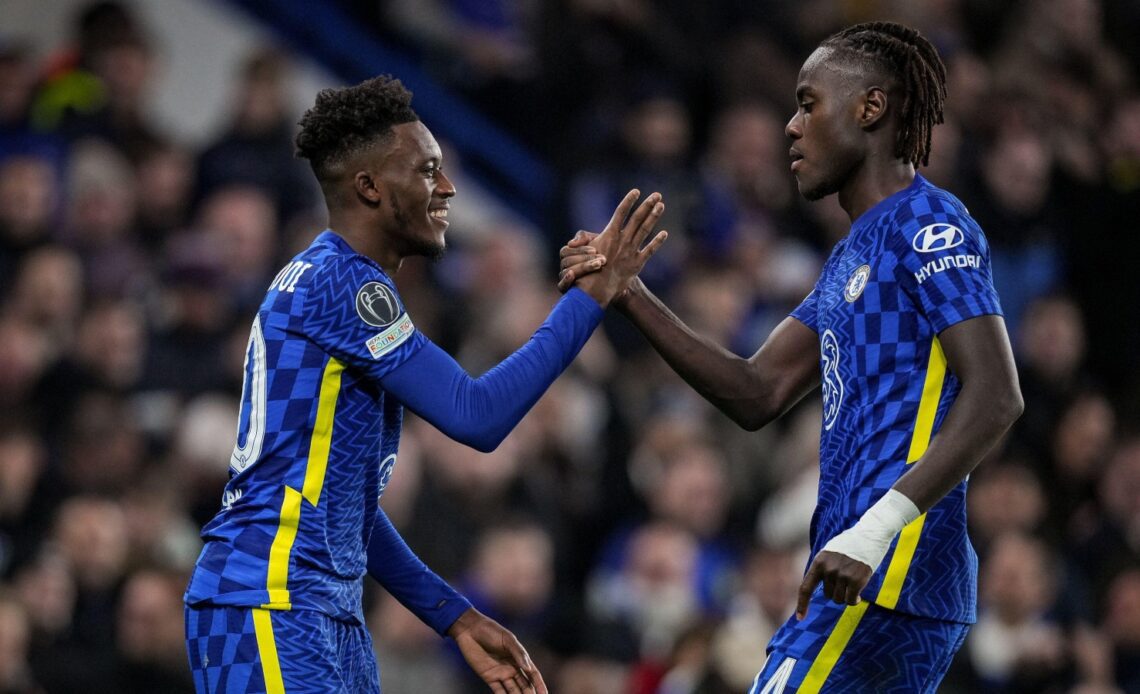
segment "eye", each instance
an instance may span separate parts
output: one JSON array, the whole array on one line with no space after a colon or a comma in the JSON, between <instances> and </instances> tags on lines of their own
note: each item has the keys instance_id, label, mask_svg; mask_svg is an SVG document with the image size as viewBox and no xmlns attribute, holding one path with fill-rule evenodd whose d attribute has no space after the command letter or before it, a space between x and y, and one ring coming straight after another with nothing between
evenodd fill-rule
<instances>
[{"instance_id":1,"label":"eye","mask_svg":"<svg viewBox=\"0 0 1140 694\"><path fill-rule=\"evenodd\" d=\"M801 102L799 105L799 109L805 113L810 113L812 108L813 104L812 102Z\"/></svg>"}]
</instances>

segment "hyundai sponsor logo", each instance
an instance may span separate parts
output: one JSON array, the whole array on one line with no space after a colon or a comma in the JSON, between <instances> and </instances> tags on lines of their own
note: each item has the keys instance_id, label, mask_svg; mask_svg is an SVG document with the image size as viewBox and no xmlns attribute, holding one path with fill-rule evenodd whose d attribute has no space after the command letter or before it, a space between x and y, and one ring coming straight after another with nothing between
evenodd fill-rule
<instances>
[{"instance_id":1,"label":"hyundai sponsor logo","mask_svg":"<svg viewBox=\"0 0 1140 694\"><path fill-rule=\"evenodd\" d=\"M956 247L964 242L965 238L963 232L958 227L944 223L935 223L922 228L913 239L912 246L918 252L927 253L941 251Z\"/></svg>"}]
</instances>

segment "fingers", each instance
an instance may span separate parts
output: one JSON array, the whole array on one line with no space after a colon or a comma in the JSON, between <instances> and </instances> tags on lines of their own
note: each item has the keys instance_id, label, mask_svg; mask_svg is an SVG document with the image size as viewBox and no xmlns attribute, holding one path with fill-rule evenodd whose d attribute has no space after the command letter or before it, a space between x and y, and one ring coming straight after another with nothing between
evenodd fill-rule
<instances>
[{"instance_id":1,"label":"fingers","mask_svg":"<svg viewBox=\"0 0 1140 694\"><path fill-rule=\"evenodd\" d=\"M799 589L796 613L798 619L803 619L806 614L811 595L818 584L823 583L822 595L827 599L839 604L856 605L862 601L860 593L867 583L872 573L871 568L865 564L841 554L823 551L814 560Z\"/></svg>"},{"instance_id":2,"label":"fingers","mask_svg":"<svg viewBox=\"0 0 1140 694\"><path fill-rule=\"evenodd\" d=\"M491 691L495 694L507 694L507 690L503 685L498 682L490 682L489 684Z\"/></svg>"},{"instance_id":3,"label":"fingers","mask_svg":"<svg viewBox=\"0 0 1140 694\"><path fill-rule=\"evenodd\" d=\"M647 206L654 196L657 196L657 202L653 204L651 208L641 222L639 226L634 229L633 242L639 249L652 232L659 220L665 208L664 202L660 202L660 196L655 193L642 205L642 209Z\"/></svg>"},{"instance_id":4,"label":"fingers","mask_svg":"<svg viewBox=\"0 0 1140 694\"><path fill-rule=\"evenodd\" d=\"M636 189L631 189L625 196L618 206L606 227L606 231L620 229L623 221L625 220L633 206L640 196L640 191Z\"/></svg>"},{"instance_id":5,"label":"fingers","mask_svg":"<svg viewBox=\"0 0 1140 694\"><path fill-rule=\"evenodd\" d=\"M821 579L821 569L816 559L812 564L808 572L802 582L798 591L797 604L795 612L797 619L801 620L806 617L811 596Z\"/></svg>"},{"instance_id":6,"label":"fingers","mask_svg":"<svg viewBox=\"0 0 1140 694\"><path fill-rule=\"evenodd\" d=\"M522 677L526 680L527 686L524 690L538 694L548 694L546 686L540 672L528 655L524 651L523 656L523 660L519 665Z\"/></svg>"},{"instance_id":7,"label":"fingers","mask_svg":"<svg viewBox=\"0 0 1140 694\"><path fill-rule=\"evenodd\" d=\"M639 252L642 257L642 264L648 261L660 248L668 237L668 231L662 230Z\"/></svg>"},{"instance_id":8,"label":"fingers","mask_svg":"<svg viewBox=\"0 0 1140 694\"><path fill-rule=\"evenodd\" d=\"M573 238L569 241L567 245L563 250L577 248L586 246L598 236L598 234L584 230L578 230Z\"/></svg>"},{"instance_id":9,"label":"fingers","mask_svg":"<svg viewBox=\"0 0 1140 694\"><path fill-rule=\"evenodd\" d=\"M529 679L535 694L549 694L541 673L535 665L528 659L528 664L524 671Z\"/></svg>"},{"instance_id":10,"label":"fingers","mask_svg":"<svg viewBox=\"0 0 1140 694\"><path fill-rule=\"evenodd\" d=\"M578 234L559 250L559 258L563 260L569 258L580 257L584 255L591 255L597 253L597 249L592 246L582 244L589 244L598 235L587 232L579 231ZM588 238L579 245L574 242L584 234L588 234Z\"/></svg>"},{"instance_id":11,"label":"fingers","mask_svg":"<svg viewBox=\"0 0 1140 694\"><path fill-rule=\"evenodd\" d=\"M512 637L506 641L506 647L518 670L514 678L524 692L546 694L546 689L541 676L526 650L516 638ZM541 689L536 685L541 683Z\"/></svg>"},{"instance_id":12,"label":"fingers","mask_svg":"<svg viewBox=\"0 0 1140 694\"><path fill-rule=\"evenodd\" d=\"M574 283L578 279L584 276L600 269L605 265L606 261L605 256L597 256L595 258L566 267L559 273L558 287L559 291L564 292L568 290Z\"/></svg>"},{"instance_id":13,"label":"fingers","mask_svg":"<svg viewBox=\"0 0 1140 694\"><path fill-rule=\"evenodd\" d=\"M632 241L638 248L644 239L641 228L650 219L650 225L655 224L664 208L660 194L655 192L649 195L638 207L621 230L622 238L632 237Z\"/></svg>"}]
</instances>

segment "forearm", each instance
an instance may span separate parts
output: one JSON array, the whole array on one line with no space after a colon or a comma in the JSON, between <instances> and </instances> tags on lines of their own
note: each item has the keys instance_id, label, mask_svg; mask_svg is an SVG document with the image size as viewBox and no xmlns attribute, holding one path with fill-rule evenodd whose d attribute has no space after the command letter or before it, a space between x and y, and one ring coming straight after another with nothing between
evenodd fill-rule
<instances>
[{"instance_id":1,"label":"forearm","mask_svg":"<svg viewBox=\"0 0 1140 694\"><path fill-rule=\"evenodd\" d=\"M382 510L378 510L367 552L367 572L401 603L421 620L442 635L471 607L470 603L433 572L412 552Z\"/></svg>"},{"instance_id":2,"label":"forearm","mask_svg":"<svg viewBox=\"0 0 1140 694\"><path fill-rule=\"evenodd\" d=\"M962 385L940 428L927 447L910 451L907 469L890 490L869 509L855 525L829 540L823 549L856 559L875 569L883 558L891 542L904 526L932 507L964 479L1006 432L1022 411L1023 405L1012 355L1001 317L989 315L967 320L952 326L938 336L945 355L947 370L959 378Z\"/></svg>"},{"instance_id":3,"label":"forearm","mask_svg":"<svg viewBox=\"0 0 1140 694\"><path fill-rule=\"evenodd\" d=\"M472 378L448 355L431 343L384 379L384 387L414 412L428 421L452 438L482 451L492 450L499 444L576 356L601 320L602 309L582 292L566 294L528 342L502 362L480 377Z\"/></svg>"},{"instance_id":4,"label":"forearm","mask_svg":"<svg viewBox=\"0 0 1140 694\"><path fill-rule=\"evenodd\" d=\"M745 359L693 331L638 280L634 280L628 294L614 306L632 322L674 371L703 397L745 429L756 430L773 420L805 395L817 381L818 367L816 357L810 357L807 370L789 363L786 369L773 368L772 363L780 360L766 357L781 350L771 346L771 338L752 359Z\"/></svg>"},{"instance_id":5,"label":"forearm","mask_svg":"<svg viewBox=\"0 0 1140 694\"><path fill-rule=\"evenodd\" d=\"M1020 395L1015 391L987 388L977 385L972 388L963 388L951 409L941 430L924 453L882 498L875 502L854 526L834 537L823 547L823 551L839 553L877 569L895 536L908 524L939 501L964 479L1006 431L1021 411Z\"/></svg>"},{"instance_id":6,"label":"forearm","mask_svg":"<svg viewBox=\"0 0 1140 694\"><path fill-rule=\"evenodd\" d=\"M894 485L894 489L903 494L924 512L940 500L964 479L1003 436L1021 413L1023 406L1016 384L967 383L962 388L948 414L939 433L933 438L927 450Z\"/></svg>"}]
</instances>

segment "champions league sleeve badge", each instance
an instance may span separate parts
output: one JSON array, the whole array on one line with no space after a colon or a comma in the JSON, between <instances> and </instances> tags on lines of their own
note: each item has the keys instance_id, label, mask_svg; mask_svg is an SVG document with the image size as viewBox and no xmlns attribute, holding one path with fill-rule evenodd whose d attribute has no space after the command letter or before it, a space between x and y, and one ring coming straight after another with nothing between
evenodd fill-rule
<instances>
[{"instance_id":1,"label":"champions league sleeve badge","mask_svg":"<svg viewBox=\"0 0 1140 694\"><path fill-rule=\"evenodd\" d=\"M382 282L372 281L362 286L357 294L355 302L356 312L365 323L385 330L365 341L366 347L373 358L378 359L396 348L410 337L414 331L414 325L411 320L404 312L394 291Z\"/></svg>"},{"instance_id":2,"label":"champions league sleeve badge","mask_svg":"<svg viewBox=\"0 0 1140 694\"><path fill-rule=\"evenodd\" d=\"M402 312L401 307L394 291L381 282L374 281L364 284L358 291L355 302L356 312L366 324L376 327L385 327L395 322Z\"/></svg>"}]
</instances>

